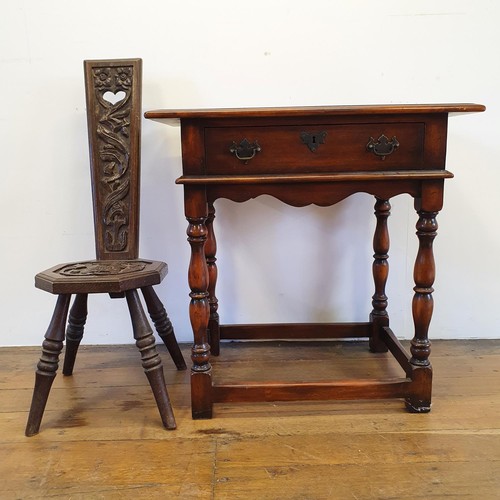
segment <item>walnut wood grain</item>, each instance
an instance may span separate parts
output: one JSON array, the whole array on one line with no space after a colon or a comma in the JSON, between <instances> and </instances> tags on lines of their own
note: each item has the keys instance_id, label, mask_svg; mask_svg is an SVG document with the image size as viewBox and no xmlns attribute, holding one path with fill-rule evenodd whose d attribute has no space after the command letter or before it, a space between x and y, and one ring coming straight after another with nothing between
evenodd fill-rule
<instances>
[{"instance_id":1,"label":"walnut wood grain","mask_svg":"<svg viewBox=\"0 0 500 500\"><path fill-rule=\"evenodd\" d=\"M250 324L220 325L220 338L224 340L287 339L285 340L296 339L339 339L348 337L355 338L367 338L371 336L372 325L369 321L365 323L360 322L356 323L285 323L263 324Z\"/></svg>"},{"instance_id":2,"label":"walnut wood grain","mask_svg":"<svg viewBox=\"0 0 500 500\"><path fill-rule=\"evenodd\" d=\"M406 171L402 172L396 171L352 172L316 174L292 174L240 175L206 175L202 176L188 175L183 175L176 180L176 184L201 184L205 185L234 184L270 184L293 183L326 183L356 181L356 182L369 181L412 180L419 180L451 178L455 176L450 172L445 170L421 171Z\"/></svg>"},{"instance_id":3,"label":"walnut wood grain","mask_svg":"<svg viewBox=\"0 0 500 500\"><path fill-rule=\"evenodd\" d=\"M214 230L215 210L213 203L208 206L208 216L206 221L207 235L207 240L205 244L205 254L209 279L208 292L208 297L210 309L210 316L208 328L209 336L208 340L210 345L212 355L218 356L220 352L220 333L218 307L218 300L216 296L216 287L218 274L218 270L216 262L217 244Z\"/></svg>"},{"instance_id":4,"label":"walnut wood grain","mask_svg":"<svg viewBox=\"0 0 500 500\"><path fill-rule=\"evenodd\" d=\"M288 126L273 125L244 127L206 127L205 132L205 171L207 175L226 174L237 174L241 175L273 173L282 173L291 174L308 170L316 172L355 171L361 168L368 171L380 171L382 160L386 169L412 170L421 168L424 163L424 145L426 125L425 121L404 123L392 122L351 124L292 125ZM401 147L383 159L373 154L367 147L369 141L384 135L397 138ZM241 161L231 153L228 145L234 141L238 143L244 139L258 140L260 151L247 161ZM322 144L313 151L303 143L301 136L304 130L316 131L321 130L325 137ZM436 167L443 168L444 164L441 158L434 163Z\"/></svg>"},{"instance_id":5,"label":"walnut wood grain","mask_svg":"<svg viewBox=\"0 0 500 500\"><path fill-rule=\"evenodd\" d=\"M181 126L183 174L176 182L184 186L186 216L190 224L188 232L192 253L189 275L191 294L190 316L194 335L192 378L192 414L194 418L211 418L214 402L293 400L304 399L403 398L409 411L428 412L431 404L432 370L429 360L430 346L428 334L432 312L432 284L435 276L432 243L436 230L435 217L442 207L445 180L454 177L445 167L449 115L453 113L481 112L486 108L480 104L458 104L293 107L287 108L160 110L146 112L145 117ZM209 297L215 296L208 277L207 261L214 273L215 241L212 236L214 220L208 216L208 207L220 198L243 202L262 195L270 195L289 205L299 207L310 205L330 206L357 192L369 193L376 198L375 213L377 223L373 241L374 255L373 274L375 289L369 322L346 325L220 325L221 339L254 340L260 338L343 338L367 336L371 350L377 353L388 351L395 357L403 371L401 379L294 382L280 381L279 366L274 374L266 374L267 380L259 382L234 381L213 383L207 334L210 322ZM415 293L413 301L414 334L409 354L389 328L386 288L388 273L389 234L387 221L390 210L390 198L406 193L414 198L419 218L417 225L419 249L415 265ZM204 245L206 259L201 259Z\"/></svg>"},{"instance_id":6,"label":"walnut wood grain","mask_svg":"<svg viewBox=\"0 0 500 500\"><path fill-rule=\"evenodd\" d=\"M363 117L373 115L387 115L441 113L457 113L480 112L485 111L485 106L472 103L457 103L455 104L402 104L380 105L313 106L297 107L272 107L193 109L181 109L177 110L167 109L152 110L145 113L145 117L149 119L212 119L237 118L257 118L292 117L294 118L348 115L362 115Z\"/></svg>"},{"instance_id":7,"label":"walnut wood grain","mask_svg":"<svg viewBox=\"0 0 500 500\"><path fill-rule=\"evenodd\" d=\"M370 321L373 327L372 334L370 340L370 349L374 352L387 352L387 345L381 341L382 328L388 326L389 322L389 318L387 310L388 302L388 298L385 290L389 272L388 255L390 245L390 241L387 221L390 214L391 206L389 200L377 198L375 205L375 214L377 221L373 242L374 254L374 261L372 266L372 270L375 287L375 292L372 298L372 303L373 309L370 315Z\"/></svg>"}]
</instances>

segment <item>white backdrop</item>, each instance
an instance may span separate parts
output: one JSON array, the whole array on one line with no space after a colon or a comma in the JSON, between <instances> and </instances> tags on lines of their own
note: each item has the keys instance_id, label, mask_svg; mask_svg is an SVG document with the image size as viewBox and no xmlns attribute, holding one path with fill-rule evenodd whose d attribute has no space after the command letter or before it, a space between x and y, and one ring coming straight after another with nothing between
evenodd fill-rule
<instances>
[{"instance_id":1,"label":"white backdrop","mask_svg":"<svg viewBox=\"0 0 500 500\"><path fill-rule=\"evenodd\" d=\"M435 307L430 338L490 338L499 336L500 298L497 285L500 280L499 191L500 105L500 4L492 0L355 1L237 0L118 2L50 0L4 1L0 18L0 132L2 157L0 195L1 261L2 267L0 345L40 345L56 298L33 287L33 274L57 263L90 258L94 253L82 63L84 59L142 57L144 61L143 108L223 107L407 103L474 102L487 105L486 113L450 118L447 168L457 176L446 184L445 207L438 219L440 227L435 246L437 264ZM217 219L220 315L224 323L267 321L365 321L370 311L373 216L373 199L360 193L331 208L291 208L267 196L242 205L223 200L216 203ZM170 274L157 291L166 304L180 340L191 340L186 276L189 257L181 187L173 184L181 172L179 129L144 120L142 166L141 256L169 262ZM417 246L412 200L405 195L392 199L389 305L392 326L398 336L411 339L412 268ZM133 340L125 302L94 295L91 300L85 343L127 343Z\"/></svg>"}]
</instances>

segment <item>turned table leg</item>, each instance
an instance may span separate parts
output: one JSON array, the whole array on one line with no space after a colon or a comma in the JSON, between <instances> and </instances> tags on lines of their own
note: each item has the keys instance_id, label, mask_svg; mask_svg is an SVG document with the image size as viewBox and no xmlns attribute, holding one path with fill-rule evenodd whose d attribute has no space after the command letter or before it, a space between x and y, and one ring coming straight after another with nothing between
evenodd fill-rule
<instances>
[{"instance_id":1,"label":"turned table leg","mask_svg":"<svg viewBox=\"0 0 500 500\"><path fill-rule=\"evenodd\" d=\"M412 412L429 412L431 405L432 369L429 359L431 343L428 338L428 331L433 311L432 286L435 278L435 265L433 251L433 241L437 234L438 225L436 219L438 211L426 211L418 208L419 219L416 225L419 247L414 269L415 292L412 305L412 309L415 331L410 350L412 355L410 362L412 369L412 379L415 385L412 393L406 400L407 409Z\"/></svg>"},{"instance_id":2,"label":"turned table leg","mask_svg":"<svg viewBox=\"0 0 500 500\"><path fill-rule=\"evenodd\" d=\"M185 207L186 217L188 221L187 238L191 248L191 257L189 265L188 278L191 299L189 309L190 320L193 331L194 343L192 350L191 386L192 406L192 415L194 419L212 418L212 371L210 363L210 346L208 342L208 327L210 312L208 287L209 278L204 246L207 239L206 221L207 217L207 206L204 190L194 188L193 190L185 188Z\"/></svg>"},{"instance_id":3,"label":"turned table leg","mask_svg":"<svg viewBox=\"0 0 500 500\"><path fill-rule=\"evenodd\" d=\"M391 205L388 200L377 198L375 205L375 214L377 221L376 228L373 240L374 255L373 270L373 275L375 287L375 292L372 298L372 303L373 309L370 315L370 321L372 324L372 330L369 344L371 352L387 352L388 348L380 337L383 327L389 326L389 317L387 311L387 297L385 293L385 289L389 272L388 255L390 243L387 221L390 214Z\"/></svg>"},{"instance_id":4,"label":"turned table leg","mask_svg":"<svg viewBox=\"0 0 500 500\"><path fill-rule=\"evenodd\" d=\"M213 227L215 216L215 208L211 202L208 206L208 217L206 221L207 235L207 239L205 245L205 255L207 264L209 281L208 290L208 298L210 310L210 315L208 327L209 338L209 342L211 350L211 354L217 356L220 354L220 333L218 307L218 300L215 294L218 272L216 261L217 244Z\"/></svg>"}]
</instances>

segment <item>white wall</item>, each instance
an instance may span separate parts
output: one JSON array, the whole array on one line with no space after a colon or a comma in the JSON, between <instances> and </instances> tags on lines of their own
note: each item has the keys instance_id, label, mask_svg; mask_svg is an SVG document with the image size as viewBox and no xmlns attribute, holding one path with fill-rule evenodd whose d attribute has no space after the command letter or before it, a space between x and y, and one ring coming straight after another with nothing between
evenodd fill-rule
<instances>
[{"instance_id":1,"label":"white wall","mask_svg":"<svg viewBox=\"0 0 500 500\"><path fill-rule=\"evenodd\" d=\"M402 103L478 102L487 105L487 113L454 117L449 121L448 168L457 176L446 184L445 208L439 218L440 228L435 245L437 276L431 338L499 337L500 297L497 285L500 280L499 192L500 104L500 4L492 0L350 1L317 0L308 2L294 0L239 2L234 0L118 2L50 0L4 1L0 18L0 130L2 158L0 196L2 279L0 345L39 345L52 312L54 297L33 287L33 274L57 263L94 256L82 63L85 58L143 57L144 63L143 109L159 108ZM219 282L220 313L224 322L365 320L370 312L373 215L373 199L360 193L331 208L291 208L267 196L242 205L223 200L218 202ZM168 261L171 271L158 293L164 299L180 340L190 340L186 275L188 260L182 189L173 182L181 173L179 130L146 120L143 125L142 256ZM392 243L390 263L389 308L393 328L399 337L411 338L412 267L417 245L414 229L416 218L409 196L395 197L390 224ZM91 299L86 343L131 343L131 330L124 301L110 301L106 296L96 296Z\"/></svg>"}]
</instances>

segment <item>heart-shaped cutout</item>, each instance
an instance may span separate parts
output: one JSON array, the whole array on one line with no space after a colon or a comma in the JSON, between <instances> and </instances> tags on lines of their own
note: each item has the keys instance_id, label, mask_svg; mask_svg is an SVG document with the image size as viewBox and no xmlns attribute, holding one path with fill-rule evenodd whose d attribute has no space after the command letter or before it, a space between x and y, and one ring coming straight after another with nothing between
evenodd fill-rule
<instances>
[{"instance_id":1,"label":"heart-shaped cutout","mask_svg":"<svg viewBox=\"0 0 500 500\"><path fill-rule=\"evenodd\" d=\"M103 94L103 99L113 105L121 101L125 98L126 94L124 91L119 91L115 93L111 92L112 91L108 91Z\"/></svg>"}]
</instances>

